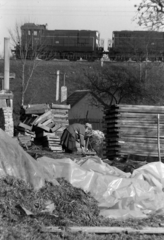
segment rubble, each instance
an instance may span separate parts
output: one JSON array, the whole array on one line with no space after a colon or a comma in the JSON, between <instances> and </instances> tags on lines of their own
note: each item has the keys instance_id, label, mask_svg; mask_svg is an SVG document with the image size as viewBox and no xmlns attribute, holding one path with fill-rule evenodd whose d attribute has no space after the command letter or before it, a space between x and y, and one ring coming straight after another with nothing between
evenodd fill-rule
<instances>
[{"instance_id":1,"label":"rubble","mask_svg":"<svg viewBox=\"0 0 164 240\"><path fill-rule=\"evenodd\" d=\"M63 178L57 179L60 184L59 186L55 186L47 182L46 186L37 191L35 191L32 187L21 180L9 176L0 180L0 220L0 234L1 240L14 239L47 239L89 239L87 240L96 239L103 239L101 240L111 239L163 239L164 235L160 234L149 235L136 233L128 234L123 232L104 235L100 235L80 233L73 233L69 232L69 226L88 226L131 227L135 229L141 229L145 226L156 227L161 227L164 223L164 216L156 214L152 215L145 219L129 219L123 220L109 219L105 219L99 216L99 209L96 201L92 198L90 194L86 194L83 190L74 187ZM58 226L64 229L65 234L61 236L60 234L42 231L43 225L44 227L53 226Z\"/></svg>"}]
</instances>

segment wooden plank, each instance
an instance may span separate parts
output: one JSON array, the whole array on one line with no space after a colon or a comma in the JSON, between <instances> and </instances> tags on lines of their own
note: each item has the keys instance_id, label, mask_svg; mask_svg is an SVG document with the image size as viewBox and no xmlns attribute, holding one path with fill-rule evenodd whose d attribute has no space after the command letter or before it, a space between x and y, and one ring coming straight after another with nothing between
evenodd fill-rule
<instances>
[{"instance_id":1,"label":"wooden plank","mask_svg":"<svg viewBox=\"0 0 164 240\"><path fill-rule=\"evenodd\" d=\"M137 229L129 227L80 227L76 226L72 227L65 227L65 229L64 229L60 227L56 227L53 226L49 227L42 227L41 232L68 232L66 231L75 232L83 232L90 233L103 234L120 233L124 232L129 233L149 234L164 234L164 228L162 227L144 227L141 229Z\"/></svg>"},{"instance_id":2,"label":"wooden plank","mask_svg":"<svg viewBox=\"0 0 164 240\"><path fill-rule=\"evenodd\" d=\"M149 109L150 111L155 109L156 110L164 110L164 106L160 106L150 105L131 105L123 104L119 104L115 107L118 107L120 109L126 109L126 108L130 109L128 108L132 109L136 108L145 110Z\"/></svg>"},{"instance_id":3,"label":"wooden plank","mask_svg":"<svg viewBox=\"0 0 164 240\"><path fill-rule=\"evenodd\" d=\"M32 130L32 126L30 126L21 122L19 123L19 127L26 129L31 131Z\"/></svg>"},{"instance_id":4,"label":"wooden plank","mask_svg":"<svg viewBox=\"0 0 164 240\"><path fill-rule=\"evenodd\" d=\"M114 123L116 124L112 123L108 123L107 121L107 128L109 129L114 128L112 129L117 128L131 128L129 129L134 128L138 128L147 129L145 128L150 129L148 128L153 129L151 128L156 129L157 129L157 124L153 124L145 123L141 124L137 123L127 123L129 122L125 123L120 123L122 124ZM164 130L164 124L160 124L159 128L160 127L161 130L163 128Z\"/></svg>"},{"instance_id":5,"label":"wooden plank","mask_svg":"<svg viewBox=\"0 0 164 240\"><path fill-rule=\"evenodd\" d=\"M69 124L69 121L67 120L57 119L53 118L53 122L57 124L59 123L60 124Z\"/></svg>"},{"instance_id":6,"label":"wooden plank","mask_svg":"<svg viewBox=\"0 0 164 240\"><path fill-rule=\"evenodd\" d=\"M126 149L130 148L133 149L131 148L136 149L149 151L153 151L155 150L156 152L158 145L156 144L147 144L149 145L145 144L141 143L142 144L136 143L118 143L114 144L111 144L113 145L107 144L105 145L110 149ZM161 146L161 150L164 150L164 146Z\"/></svg>"},{"instance_id":7,"label":"wooden plank","mask_svg":"<svg viewBox=\"0 0 164 240\"><path fill-rule=\"evenodd\" d=\"M53 118L56 119L68 120L68 114L54 114L53 112Z\"/></svg>"},{"instance_id":8,"label":"wooden plank","mask_svg":"<svg viewBox=\"0 0 164 240\"><path fill-rule=\"evenodd\" d=\"M48 132L50 131L50 128L47 126L45 126L40 123L36 126Z\"/></svg>"},{"instance_id":9,"label":"wooden plank","mask_svg":"<svg viewBox=\"0 0 164 240\"><path fill-rule=\"evenodd\" d=\"M161 114L159 113L162 112L164 113L164 108L163 106L159 106L143 105L134 105L118 104L120 105L111 106L110 110L111 108L113 110L125 111L125 110L127 111L128 110L132 112L135 112L133 111L137 110L144 112L148 112L146 111L153 112L157 112L157 114Z\"/></svg>"},{"instance_id":10,"label":"wooden plank","mask_svg":"<svg viewBox=\"0 0 164 240\"><path fill-rule=\"evenodd\" d=\"M157 137L157 127L156 129L154 128L155 129L143 128L127 128L129 127L125 128L127 127L123 128L116 129L110 128L112 129L108 128L107 133L113 133L113 132L117 133L121 133L127 135L125 136L134 135L140 135L140 134L149 137L147 136L151 137L152 136ZM161 137L164 137L164 131L162 128L161 131Z\"/></svg>"},{"instance_id":11,"label":"wooden plank","mask_svg":"<svg viewBox=\"0 0 164 240\"><path fill-rule=\"evenodd\" d=\"M122 109L110 110L110 114L118 112L117 113L125 112L134 113L138 114L139 113L156 114L164 114L164 110L162 109L158 111L157 109L154 109L156 108L149 110L151 109L143 109L135 108L131 109L125 108L126 109Z\"/></svg>"},{"instance_id":12,"label":"wooden plank","mask_svg":"<svg viewBox=\"0 0 164 240\"><path fill-rule=\"evenodd\" d=\"M153 133L148 134L148 133L146 134L141 132L141 133L136 132L136 134L130 134L126 132L116 131L118 132L114 131L116 132L106 132L105 134L105 138L113 139L117 138L118 139L126 137L131 138L131 137L136 138L143 138L147 139L148 138L152 138L156 139L157 138L157 134L151 134ZM160 139L164 139L164 136L160 136Z\"/></svg>"},{"instance_id":13,"label":"wooden plank","mask_svg":"<svg viewBox=\"0 0 164 240\"><path fill-rule=\"evenodd\" d=\"M51 111L53 115L58 114L68 116L68 110L64 109L51 109Z\"/></svg>"},{"instance_id":14,"label":"wooden plank","mask_svg":"<svg viewBox=\"0 0 164 240\"><path fill-rule=\"evenodd\" d=\"M138 138L134 136L135 137L131 136L130 137L126 136L123 136L119 138L120 137L113 137L109 136L108 138L108 136L106 137L105 138L104 142L108 142L112 143L121 141L128 142L138 143L138 142L143 144L144 143L156 143L157 145L157 137L155 138L146 138L138 137ZM162 138L160 138L161 145L162 144L164 144L164 139Z\"/></svg>"},{"instance_id":15,"label":"wooden plank","mask_svg":"<svg viewBox=\"0 0 164 240\"><path fill-rule=\"evenodd\" d=\"M107 120L118 119L116 120L123 119L121 120L126 119L128 120L129 119L133 120L138 119L139 119L143 121L148 121L146 120L150 121L157 120L157 114L149 113L151 114L145 113L139 113L135 114L137 113L119 112L121 113L111 114L110 113L104 116L104 119ZM164 121L164 114L160 114L161 121Z\"/></svg>"},{"instance_id":16,"label":"wooden plank","mask_svg":"<svg viewBox=\"0 0 164 240\"><path fill-rule=\"evenodd\" d=\"M15 79L16 74L14 73L9 73L9 79ZM0 79L4 79L4 74L2 73L0 73Z\"/></svg>"},{"instance_id":17,"label":"wooden plank","mask_svg":"<svg viewBox=\"0 0 164 240\"><path fill-rule=\"evenodd\" d=\"M133 125L134 127L134 124L139 125L157 125L158 122L157 119L151 120L144 120L136 118L134 119L130 119L132 118L127 119L123 118L125 119L110 120L106 120L106 124L109 125L109 124L113 125L111 124L118 125ZM163 125L164 125L164 122L159 123Z\"/></svg>"},{"instance_id":18,"label":"wooden plank","mask_svg":"<svg viewBox=\"0 0 164 240\"><path fill-rule=\"evenodd\" d=\"M38 117L33 124L36 125L50 118L51 116L51 112L49 109L49 111L40 116L39 115L39 119Z\"/></svg>"},{"instance_id":19,"label":"wooden plank","mask_svg":"<svg viewBox=\"0 0 164 240\"><path fill-rule=\"evenodd\" d=\"M52 129L51 127L51 132L55 132L56 131L63 126L61 125L63 124L56 124Z\"/></svg>"},{"instance_id":20,"label":"wooden plank","mask_svg":"<svg viewBox=\"0 0 164 240\"><path fill-rule=\"evenodd\" d=\"M126 148L130 147L129 148L135 147L133 148L137 149L146 149L147 151L151 151L152 149L157 150L158 148L158 142L156 143L142 143L126 142L120 141L116 143L112 143L108 144L108 146L109 148L115 146L115 147L119 147L123 149ZM163 150L162 149L164 150L164 146L160 146L162 147L159 149Z\"/></svg>"},{"instance_id":21,"label":"wooden plank","mask_svg":"<svg viewBox=\"0 0 164 240\"><path fill-rule=\"evenodd\" d=\"M43 137L42 137L41 141L42 139L42 142L50 142L55 143L60 142L60 138L56 136L57 137L53 139L49 139L51 138L47 136Z\"/></svg>"},{"instance_id":22,"label":"wooden plank","mask_svg":"<svg viewBox=\"0 0 164 240\"><path fill-rule=\"evenodd\" d=\"M44 103L42 104L33 104L23 105L24 110L25 109L30 109L28 108L35 109L33 108L37 109L48 108L50 109L50 108L49 104Z\"/></svg>"},{"instance_id":23,"label":"wooden plank","mask_svg":"<svg viewBox=\"0 0 164 240\"><path fill-rule=\"evenodd\" d=\"M54 121L50 118L51 119L48 119L40 124L43 124L41 125L47 126L48 124L53 122Z\"/></svg>"},{"instance_id":24,"label":"wooden plank","mask_svg":"<svg viewBox=\"0 0 164 240\"><path fill-rule=\"evenodd\" d=\"M49 106L53 109L65 109L69 110L71 108L70 105L56 104L53 103Z\"/></svg>"},{"instance_id":25,"label":"wooden plank","mask_svg":"<svg viewBox=\"0 0 164 240\"><path fill-rule=\"evenodd\" d=\"M54 137L50 136L46 136L46 139L50 141L52 140L53 141L60 141L60 138L57 136L52 136Z\"/></svg>"},{"instance_id":26,"label":"wooden plank","mask_svg":"<svg viewBox=\"0 0 164 240\"><path fill-rule=\"evenodd\" d=\"M58 146L60 147L53 147L53 146L49 148L54 151L60 150L61 151L62 151L62 147Z\"/></svg>"},{"instance_id":27,"label":"wooden plank","mask_svg":"<svg viewBox=\"0 0 164 240\"><path fill-rule=\"evenodd\" d=\"M47 140L48 144L50 144L51 146L51 144L55 145L59 145L60 143L60 139L58 140Z\"/></svg>"},{"instance_id":28,"label":"wooden plank","mask_svg":"<svg viewBox=\"0 0 164 240\"><path fill-rule=\"evenodd\" d=\"M0 93L0 99L13 99L13 93Z\"/></svg>"},{"instance_id":29,"label":"wooden plank","mask_svg":"<svg viewBox=\"0 0 164 240\"><path fill-rule=\"evenodd\" d=\"M34 125L35 127L37 120L41 117L39 116L38 115L32 123L32 125Z\"/></svg>"}]
</instances>

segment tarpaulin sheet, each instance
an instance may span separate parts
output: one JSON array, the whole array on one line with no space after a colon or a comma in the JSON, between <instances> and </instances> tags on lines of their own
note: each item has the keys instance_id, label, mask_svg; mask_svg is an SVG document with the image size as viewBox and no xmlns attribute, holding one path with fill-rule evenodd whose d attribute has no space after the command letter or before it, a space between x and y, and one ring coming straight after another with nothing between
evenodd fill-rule
<instances>
[{"instance_id":1,"label":"tarpaulin sheet","mask_svg":"<svg viewBox=\"0 0 164 240\"><path fill-rule=\"evenodd\" d=\"M73 186L81 188L85 191L89 193L98 201L102 216L114 218L127 217L146 217L148 213L153 213L157 211L164 211L164 195L163 191L164 179L164 164L159 162L150 163L134 171L132 175L129 173L125 173L120 170L105 163L99 157L87 157L82 159L78 164L67 158L65 159L57 159L55 160L47 157L43 157L38 160L41 165L46 165L47 169L51 169L52 174L57 177L63 177L70 182Z\"/></svg>"},{"instance_id":2,"label":"tarpaulin sheet","mask_svg":"<svg viewBox=\"0 0 164 240\"><path fill-rule=\"evenodd\" d=\"M102 215L106 217L118 218L123 217L145 217L148 213L152 213L157 211L163 212L164 208L164 191L163 193L164 185L164 164L159 162L150 163L139 168L134 171L133 174L129 173L125 173L120 170L105 163L98 157L86 157L77 162L73 161L69 158L59 159L54 159L46 157L37 158L37 161L29 155L19 146L18 142L10 137L0 129L0 178L5 177L7 174L21 179L32 185L36 189L42 188L46 180L58 185L56 178L63 177L75 187L81 188L85 191L90 193L98 202Z\"/></svg>"},{"instance_id":3,"label":"tarpaulin sheet","mask_svg":"<svg viewBox=\"0 0 164 240\"><path fill-rule=\"evenodd\" d=\"M44 186L46 180L49 181L53 182L54 184L58 184L56 180L49 174L49 170L48 173L45 168L36 161L30 155L26 153L16 140L12 138L2 130L0 128L0 176L1 178L6 176L7 175L13 176L20 179L24 180L25 182L30 184L36 189L38 189Z\"/></svg>"}]
</instances>

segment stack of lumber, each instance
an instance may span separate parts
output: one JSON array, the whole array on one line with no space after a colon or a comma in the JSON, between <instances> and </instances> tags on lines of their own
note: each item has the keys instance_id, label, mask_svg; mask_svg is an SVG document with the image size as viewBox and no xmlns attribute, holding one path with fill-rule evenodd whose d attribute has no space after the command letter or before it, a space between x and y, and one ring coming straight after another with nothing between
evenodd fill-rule
<instances>
[{"instance_id":1,"label":"stack of lumber","mask_svg":"<svg viewBox=\"0 0 164 240\"><path fill-rule=\"evenodd\" d=\"M105 143L104 156L110 159L121 156L125 156L130 154L134 155L150 157L158 157L159 155L164 158L164 107L160 106L154 106L132 105L123 105L114 105L109 108L105 111L104 124L105 139Z\"/></svg>"},{"instance_id":2,"label":"stack of lumber","mask_svg":"<svg viewBox=\"0 0 164 240\"><path fill-rule=\"evenodd\" d=\"M60 140L60 138L65 128L69 125L68 118L68 110L70 109L70 105L53 104L53 103L49 105L47 104L39 104L24 106L24 109L22 109L21 120L19 127L24 129L25 132L32 136L35 133L35 137L34 141L38 144L48 148L53 151L62 151L62 148L60 144L59 146Z\"/></svg>"},{"instance_id":3,"label":"stack of lumber","mask_svg":"<svg viewBox=\"0 0 164 240\"><path fill-rule=\"evenodd\" d=\"M13 111L11 107L2 107L4 108L0 108L0 128L4 130L8 135L9 133L9 136L13 137L14 133L14 129L13 116Z\"/></svg>"}]
</instances>

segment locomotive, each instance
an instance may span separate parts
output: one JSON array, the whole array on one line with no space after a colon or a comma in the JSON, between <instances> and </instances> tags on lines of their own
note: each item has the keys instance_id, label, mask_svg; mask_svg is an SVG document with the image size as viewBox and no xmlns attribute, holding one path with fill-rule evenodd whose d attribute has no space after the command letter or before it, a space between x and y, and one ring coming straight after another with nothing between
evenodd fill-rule
<instances>
[{"instance_id":1,"label":"locomotive","mask_svg":"<svg viewBox=\"0 0 164 240\"><path fill-rule=\"evenodd\" d=\"M164 59L164 32L150 31L115 31L113 32L112 41L112 45L108 45L108 55L110 59L110 60L119 61L126 61L130 60L135 61L143 61L147 60L154 61L158 60L163 61Z\"/></svg>"},{"instance_id":2,"label":"locomotive","mask_svg":"<svg viewBox=\"0 0 164 240\"><path fill-rule=\"evenodd\" d=\"M21 43L18 43L13 51L15 52L16 58L20 58L20 53L26 55L26 59L33 59L37 54L38 58L47 60L54 59L61 59L76 60L80 59L91 60L100 59L104 50L102 45L101 47L101 42L100 35L99 31L83 30L48 30L46 25L37 25L33 23L26 23L21 26Z\"/></svg>"}]
</instances>

